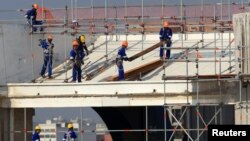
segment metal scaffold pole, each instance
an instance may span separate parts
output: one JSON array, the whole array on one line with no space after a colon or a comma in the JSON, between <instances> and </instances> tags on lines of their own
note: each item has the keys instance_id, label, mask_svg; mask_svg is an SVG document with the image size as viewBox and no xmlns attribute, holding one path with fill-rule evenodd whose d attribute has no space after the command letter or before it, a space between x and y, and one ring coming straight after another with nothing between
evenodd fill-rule
<instances>
[{"instance_id":1,"label":"metal scaffold pole","mask_svg":"<svg viewBox=\"0 0 250 141\"><path fill-rule=\"evenodd\" d=\"M197 102L196 109L198 114L199 112L199 103L200 105L199 100L199 83L197 80L196 85L196 104ZM196 64L196 75L199 76L199 60L198 62L199 56L199 46L197 46L196 52L197 56L196 54L196 61L197 59ZM199 133L200 135L199 128L200 130L199 124L200 120L199 122L199 116L197 116L197 138L198 136L197 141L199 141Z\"/></svg>"},{"instance_id":2,"label":"metal scaffold pole","mask_svg":"<svg viewBox=\"0 0 250 141\"><path fill-rule=\"evenodd\" d=\"M44 13L44 0L42 0L42 22L44 22L44 16L45 18Z\"/></svg>"},{"instance_id":3,"label":"metal scaffold pole","mask_svg":"<svg viewBox=\"0 0 250 141\"><path fill-rule=\"evenodd\" d=\"M106 38L105 46L105 50L106 54L105 52L106 60L107 62L108 60L108 27L106 27L106 34L105 32ZM108 22L107 17L108 19L107 14L107 0L105 0L105 25L108 26Z\"/></svg>"},{"instance_id":4,"label":"metal scaffold pole","mask_svg":"<svg viewBox=\"0 0 250 141\"><path fill-rule=\"evenodd\" d=\"M125 23L126 21L125 26L125 38L126 42L127 40L128 36L127 38L128 34L128 25L129 27L128 23L127 19L128 19L127 4L127 0L124 0L124 5L125 15L124 19L125 17Z\"/></svg>"},{"instance_id":5,"label":"metal scaffold pole","mask_svg":"<svg viewBox=\"0 0 250 141\"><path fill-rule=\"evenodd\" d=\"M26 108L24 108L24 141L27 141L27 118L26 114L27 114Z\"/></svg>"},{"instance_id":6,"label":"metal scaffold pole","mask_svg":"<svg viewBox=\"0 0 250 141\"><path fill-rule=\"evenodd\" d=\"M167 124L166 126L167 122L166 119L167 121L167 106L166 108L167 104L166 103L162 106L164 106L164 141L167 141ZM164 99L165 99L165 98L164 97Z\"/></svg>"},{"instance_id":7,"label":"metal scaffold pole","mask_svg":"<svg viewBox=\"0 0 250 141\"><path fill-rule=\"evenodd\" d=\"M68 79L67 72L68 74L68 70L67 59L68 61L67 54L67 34L66 30L67 32L68 18L68 8L69 7L65 6L65 11L64 24L63 29L64 27L64 56L65 62L64 60L65 64L64 62L65 76L65 81L69 81L66 79Z\"/></svg>"},{"instance_id":8,"label":"metal scaffold pole","mask_svg":"<svg viewBox=\"0 0 250 141\"><path fill-rule=\"evenodd\" d=\"M34 59L33 46L33 26L32 21L30 21L31 23L31 30L30 37L31 35L30 40L30 45L31 51L32 63L31 61L32 65L32 81L35 82L35 78L34 69Z\"/></svg>"},{"instance_id":9,"label":"metal scaffold pole","mask_svg":"<svg viewBox=\"0 0 250 141\"><path fill-rule=\"evenodd\" d=\"M94 35L93 35L95 31L94 30L94 0L91 0L91 40L92 44L91 42L92 46L92 47L94 51Z\"/></svg>"},{"instance_id":10,"label":"metal scaffold pole","mask_svg":"<svg viewBox=\"0 0 250 141\"><path fill-rule=\"evenodd\" d=\"M217 59L217 53L216 49L217 47L217 43L216 30L215 31L216 25L216 6L214 6L214 20L213 18L214 25L213 23L214 27L213 26L214 30L214 49L215 47L214 52L214 69L215 67L214 72L216 76L217 73L217 61L216 63Z\"/></svg>"},{"instance_id":11,"label":"metal scaffold pole","mask_svg":"<svg viewBox=\"0 0 250 141\"><path fill-rule=\"evenodd\" d=\"M84 132L83 125L83 108L80 108L81 120L80 125L81 123L80 127L81 125L81 131L80 129L81 135L81 141L83 141L83 132L84 134L83 130Z\"/></svg>"},{"instance_id":12,"label":"metal scaffold pole","mask_svg":"<svg viewBox=\"0 0 250 141\"><path fill-rule=\"evenodd\" d=\"M141 39L142 37L141 41L142 39L141 43L142 42L141 46L142 44L141 49L142 52L144 49L144 0L141 0L141 15L142 13L141 17L142 15L141 22L142 26L141 24L142 28L142 32L141 30L142 34L141 32L142 36ZM141 57L141 60L143 60L143 54Z\"/></svg>"},{"instance_id":13,"label":"metal scaffold pole","mask_svg":"<svg viewBox=\"0 0 250 141\"><path fill-rule=\"evenodd\" d=\"M146 141L148 141L148 106L146 106L145 109L145 113L146 121L145 119L146 124L145 122L146 126L144 127L146 127L145 131L145 135Z\"/></svg>"}]
</instances>

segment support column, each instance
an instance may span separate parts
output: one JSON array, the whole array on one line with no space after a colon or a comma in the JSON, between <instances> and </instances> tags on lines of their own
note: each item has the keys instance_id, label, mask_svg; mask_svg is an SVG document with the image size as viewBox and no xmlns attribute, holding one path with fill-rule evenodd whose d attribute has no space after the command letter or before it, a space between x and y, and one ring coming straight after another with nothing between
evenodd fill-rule
<instances>
[{"instance_id":1,"label":"support column","mask_svg":"<svg viewBox=\"0 0 250 141\"><path fill-rule=\"evenodd\" d=\"M31 140L32 134L32 132L27 132L26 131L32 131L33 123L32 124L32 119L34 115L34 109L32 108L26 109L26 129L25 131L24 121L24 109L22 108L15 109L5 108L0 108L0 140L5 141L16 141L16 140L20 141L24 141L24 138L25 132L27 133L27 140Z\"/></svg>"}]
</instances>

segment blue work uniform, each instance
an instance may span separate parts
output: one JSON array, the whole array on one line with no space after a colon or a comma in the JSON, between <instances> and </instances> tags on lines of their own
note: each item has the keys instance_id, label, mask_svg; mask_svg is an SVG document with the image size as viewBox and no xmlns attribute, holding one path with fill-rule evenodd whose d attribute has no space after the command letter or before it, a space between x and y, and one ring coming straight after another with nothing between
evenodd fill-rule
<instances>
[{"instance_id":1,"label":"blue work uniform","mask_svg":"<svg viewBox=\"0 0 250 141\"><path fill-rule=\"evenodd\" d=\"M50 78L52 75L52 70L53 56L53 52L54 44L50 42L43 41L41 44L42 49L43 47L44 61L41 72L41 74L40 72L41 76L45 76L44 75L48 66L48 77Z\"/></svg>"},{"instance_id":2,"label":"blue work uniform","mask_svg":"<svg viewBox=\"0 0 250 141\"><path fill-rule=\"evenodd\" d=\"M161 28L160 33L159 31L160 39L161 41L165 41L167 46L168 47L171 47L172 41L171 42L172 35L172 31L171 29L167 27L168 28ZM160 57L163 58L164 52L163 46L164 46L163 44L160 48ZM171 53L169 48L167 49L166 54L166 58L170 59L168 58L170 58L170 53Z\"/></svg>"},{"instance_id":3,"label":"blue work uniform","mask_svg":"<svg viewBox=\"0 0 250 141\"><path fill-rule=\"evenodd\" d=\"M38 21L36 20L37 16L37 10L34 8L30 9L32 10L28 10L25 16L26 17L28 21L27 22L31 25L42 25L42 21ZM37 30L37 28L35 27L33 27L33 31L36 32ZM43 31L43 27L40 27L40 31Z\"/></svg>"},{"instance_id":4,"label":"blue work uniform","mask_svg":"<svg viewBox=\"0 0 250 141\"><path fill-rule=\"evenodd\" d=\"M120 80L124 80L124 73L123 60L126 61L128 61L128 58L126 54L126 49L124 47L120 47L118 51L118 53L116 59L116 64L118 68L119 81Z\"/></svg>"},{"instance_id":5,"label":"blue work uniform","mask_svg":"<svg viewBox=\"0 0 250 141\"><path fill-rule=\"evenodd\" d=\"M32 141L40 141L40 137L38 132L34 132L32 136Z\"/></svg>"},{"instance_id":6,"label":"blue work uniform","mask_svg":"<svg viewBox=\"0 0 250 141\"><path fill-rule=\"evenodd\" d=\"M69 131L65 133L63 139L63 141L75 141L77 137L76 133L71 129L69 130L67 130Z\"/></svg>"},{"instance_id":7,"label":"blue work uniform","mask_svg":"<svg viewBox=\"0 0 250 141\"><path fill-rule=\"evenodd\" d=\"M70 52L70 59L73 63L72 76L73 80L72 78L72 81L76 81L77 78L79 83L80 81L81 83L81 76L82 72L81 67L83 63L83 59L85 55L82 49L72 49Z\"/></svg>"}]
</instances>

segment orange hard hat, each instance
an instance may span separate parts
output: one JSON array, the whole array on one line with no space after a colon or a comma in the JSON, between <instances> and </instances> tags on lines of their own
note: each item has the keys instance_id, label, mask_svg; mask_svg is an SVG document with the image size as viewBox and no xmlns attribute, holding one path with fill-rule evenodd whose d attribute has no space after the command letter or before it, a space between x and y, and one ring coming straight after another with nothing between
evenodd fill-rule
<instances>
[{"instance_id":1,"label":"orange hard hat","mask_svg":"<svg viewBox=\"0 0 250 141\"><path fill-rule=\"evenodd\" d=\"M72 45L78 47L79 45L79 44L77 40L74 40L72 43Z\"/></svg>"},{"instance_id":2,"label":"orange hard hat","mask_svg":"<svg viewBox=\"0 0 250 141\"><path fill-rule=\"evenodd\" d=\"M164 27L168 27L169 25L168 21L165 21L164 23Z\"/></svg>"},{"instance_id":3,"label":"orange hard hat","mask_svg":"<svg viewBox=\"0 0 250 141\"><path fill-rule=\"evenodd\" d=\"M48 35L48 39L51 39L52 41L53 37L52 35Z\"/></svg>"},{"instance_id":4,"label":"orange hard hat","mask_svg":"<svg viewBox=\"0 0 250 141\"><path fill-rule=\"evenodd\" d=\"M34 4L31 6L35 9L38 9L38 4Z\"/></svg>"},{"instance_id":5,"label":"orange hard hat","mask_svg":"<svg viewBox=\"0 0 250 141\"><path fill-rule=\"evenodd\" d=\"M127 47L128 46L128 42L127 41L123 41L122 43L122 47L123 46Z\"/></svg>"}]
</instances>

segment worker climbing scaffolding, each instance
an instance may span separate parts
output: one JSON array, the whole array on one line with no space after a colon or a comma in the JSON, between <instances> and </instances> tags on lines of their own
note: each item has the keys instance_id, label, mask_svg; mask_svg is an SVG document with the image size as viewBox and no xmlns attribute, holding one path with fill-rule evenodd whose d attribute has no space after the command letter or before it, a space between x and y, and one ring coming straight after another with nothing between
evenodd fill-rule
<instances>
[{"instance_id":1,"label":"worker climbing scaffolding","mask_svg":"<svg viewBox=\"0 0 250 141\"><path fill-rule=\"evenodd\" d=\"M27 11L26 15L25 13L25 18L27 19L27 23L32 27L32 32L36 32L37 31L37 27L34 26L38 25L42 25L43 24L42 21L38 21L37 18L37 14L38 4L33 4L32 7L32 9ZM43 27L40 27L40 31L42 32L44 30Z\"/></svg>"}]
</instances>

